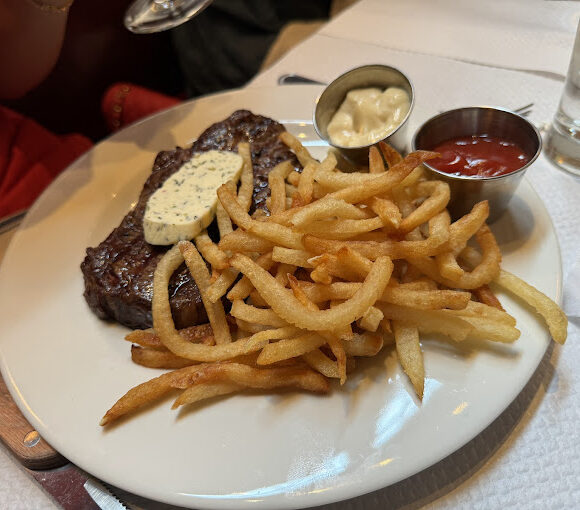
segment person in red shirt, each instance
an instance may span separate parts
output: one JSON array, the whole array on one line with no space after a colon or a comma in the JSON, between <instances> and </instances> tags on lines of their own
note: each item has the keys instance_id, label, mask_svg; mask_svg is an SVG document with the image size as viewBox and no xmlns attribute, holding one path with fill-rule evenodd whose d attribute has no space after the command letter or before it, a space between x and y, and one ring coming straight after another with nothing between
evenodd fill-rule
<instances>
[{"instance_id":1,"label":"person in red shirt","mask_svg":"<svg viewBox=\"0 0 580 510\"><path fill-rule=\"evenodd\" d=\"M0 105L0 217L4 217L28 208L54 177L92 146L92 142L81 134L56 135L45 129L33 120ZM0 0L0 92L0 99L11 99L23 96L46 78L57 61L61 48L71 0Z\"/></svg>"}]
</instances>

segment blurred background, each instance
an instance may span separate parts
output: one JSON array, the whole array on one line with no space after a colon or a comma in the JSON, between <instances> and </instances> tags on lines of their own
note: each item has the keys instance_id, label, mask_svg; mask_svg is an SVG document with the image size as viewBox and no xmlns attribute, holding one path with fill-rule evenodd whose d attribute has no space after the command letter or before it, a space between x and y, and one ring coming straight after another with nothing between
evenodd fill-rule
<instances>
[{"instance_id":1,"label":"blurred background","mask_svg":"<svg viewBox=\"0 0 580 510\"><path fill-rule=\"evenodd\" d=\"M102 100L107 90L114 84L129 83L180 99L184 99L244 85L260 70L274 62L290 48L314 32L323 21L336 14L353 1L307 0L250 1L246 0L216 0L199 15L182 25L169 31L151 34L133 34L123 26L123 17L131 0L104 2L100 0L76 0L70 8L64 42L58 62L48 77L36 88L18 99L2 100L1 104L34 120L57 135L72 132L83 134L95 142L107 135L113 127L102 113Z\"/></svg>"}]
</instances>

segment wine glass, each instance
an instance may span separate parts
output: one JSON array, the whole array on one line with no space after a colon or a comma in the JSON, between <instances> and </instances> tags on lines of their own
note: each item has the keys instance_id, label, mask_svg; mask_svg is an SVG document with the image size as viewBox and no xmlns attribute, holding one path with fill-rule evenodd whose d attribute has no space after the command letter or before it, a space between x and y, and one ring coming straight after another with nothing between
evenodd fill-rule
<instances>
[{"instance_id":1,"label":"wine glass","mask_svg":"<svg viewBox=\"0 0 580 510\"><path fill-rule=\"evenodd\" d=\"M200 13L213 1L211 0L135 0L128 8L125 14L124 23L126 28L132 32L141 34L158 32L170 29L183 23Z\"/></svg>"}]
</instances>

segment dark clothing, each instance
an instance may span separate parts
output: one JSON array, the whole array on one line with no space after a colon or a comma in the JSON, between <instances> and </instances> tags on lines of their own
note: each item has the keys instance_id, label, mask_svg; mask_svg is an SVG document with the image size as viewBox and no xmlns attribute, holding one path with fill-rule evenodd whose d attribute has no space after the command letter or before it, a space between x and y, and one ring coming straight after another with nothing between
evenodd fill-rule
<instances>
[{"instance_id":1,"label":"dark clothing","mask_svg":"<svg viewBox=\"0 0 580 510\"><path fill-rule=\"evenodd\" d=\"M291 21L307 21L328 19L331 0L216 0L197 17L171 31L173 41L186 85L186 94L191 97L226 89L240 87L247 83L259 70L260 66L270 47L285 24Z\"/></svg>"}]
</instances>

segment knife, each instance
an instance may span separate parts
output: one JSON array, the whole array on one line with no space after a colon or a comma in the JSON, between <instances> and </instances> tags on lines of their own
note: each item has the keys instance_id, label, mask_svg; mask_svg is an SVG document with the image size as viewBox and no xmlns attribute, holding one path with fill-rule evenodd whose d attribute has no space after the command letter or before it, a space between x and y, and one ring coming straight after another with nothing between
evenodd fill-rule
<instances>
[{"instance_id":1,"label":"knife","mask_svg":"<svg viewBox=\"0 0 580 510\"><path fill-rule=\"evenodd\" d=\"M7 232L17 227L20 223L26 214L27 214L28 210L22 210L15 213L5 217L0 218L0 234Z\"/></svg>"},{"instance_id":2,"label":"knife","mask_svg":"<svg viewBox=\"0 0 580 510\"><path fill-rule=\"evenodd\" d=\"M22 465L27 473L40 484L49 495L65 510L117 510L128 509L106 487L70 462L51 447L26 420L12 399L2 378L0 376L0 438L7 447Z\"/></svg>"}]
</instances>

